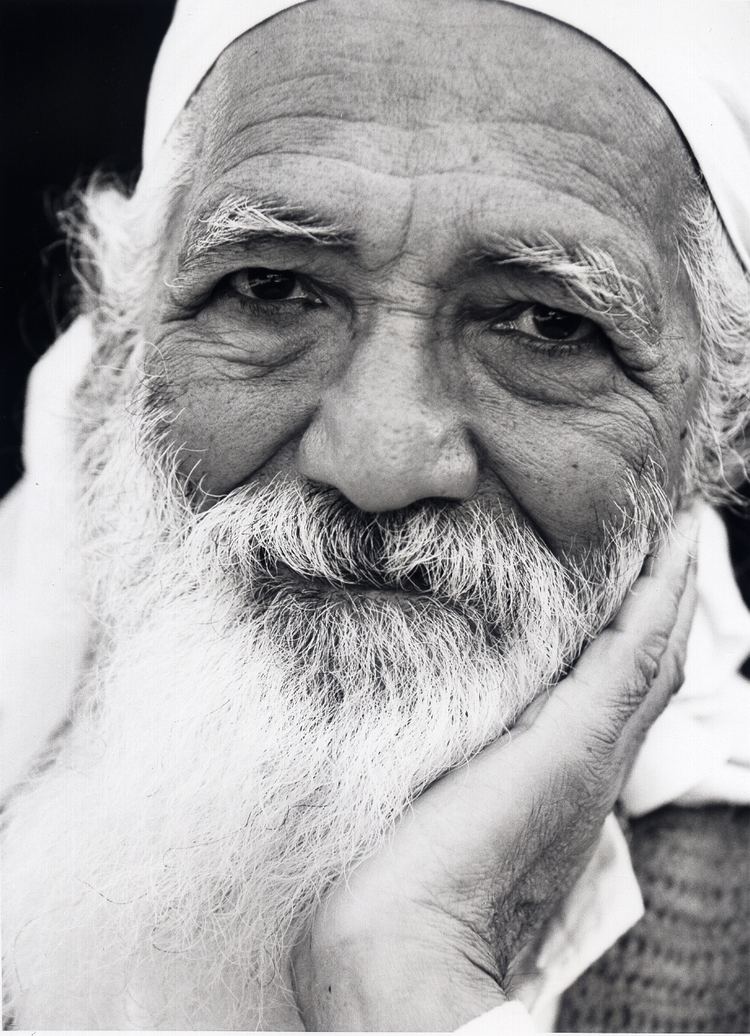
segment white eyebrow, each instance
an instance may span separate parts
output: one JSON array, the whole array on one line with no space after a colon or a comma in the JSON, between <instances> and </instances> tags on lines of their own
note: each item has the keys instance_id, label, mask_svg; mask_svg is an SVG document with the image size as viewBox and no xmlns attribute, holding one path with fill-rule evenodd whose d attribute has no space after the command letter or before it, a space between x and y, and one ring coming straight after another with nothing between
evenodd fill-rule
<instances>
[{"instance_id":1,"label":"white eyebrow","mask_svg":"<svg viewBox=\"0 0 750 1036\"><path fill-rule=\"evenodd\" d=\"M625 323L633 336L647 340L654 336L658 302L651 304L640 281L622 270L611 253L602 247L580 244L570 247L564 245L549 233L541 234L538 242L531 242L518 238L504 238L498 248L482 249L476 258L492 265L520 267L535 274L549 278L563 286L568 293L597 314Z\"/></svg>"},{"instance_id":2,"label":"white eyebrow","mask_svg":"<svg viewBox=\"0 0 750 1036\"><path fill-rule=\"evenodd\" d=\"M190 266L222 247L271 239L343 246L351 243L351 236L315 215L296 207L282 205L275 201L260 201L237 195L223 199L211 212L198 218L193 226L183 251L185 265Z\"/></svg>"},{"instance_id":3,"label":"white eyebrow","mask_svg":"<svg viewBox=\"0 0 750 1036\"><path fill-rule=\"evenodd\" d=\"M496 266L518 267L558 283L568 294L594 313L622 324L633 338L649 344L658 337L657 323L658 305L650 302L640 281L622 270L610 252L600 246L577 244L567 247L547 231L534 241L504 236L472 254L476 261ZM287 205L275 199L257 199L238 194L224 198L217 206L195 219L182 250L182 266L189 268L224 247L276 240L297 243L344 247L353 245L353 235L299 206Z\"/></svg>"}]
</instances>

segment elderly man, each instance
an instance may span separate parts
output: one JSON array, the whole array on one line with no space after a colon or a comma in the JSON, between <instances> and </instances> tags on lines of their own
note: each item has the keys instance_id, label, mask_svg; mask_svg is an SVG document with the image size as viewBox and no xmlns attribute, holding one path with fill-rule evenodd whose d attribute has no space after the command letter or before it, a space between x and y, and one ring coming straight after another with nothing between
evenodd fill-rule
<instances>
[{"instance_id":1,"label":"elderly man","mask_svg":"<svg viewBox=\"0 0 750 1036\"><path fill-rule=\"evenodd\" d=\"M709 508L739 477L750 373L747 210L732 183L748 159L730 73L749 38L747 6L728 4L710 40L718 48L680 93L663 40L695 42L708 9L618 5L597 29L597 4L513 4L481 0L316 0L302 4L182 4L159 59L151 90L142 175L133 197L94 184L76 227L84 315L55 346L32 387L27 444L29 476L14 501L35 579L67 578L54 585L33 659L17 648L6 710L19 746L4 836L4 934L9 1020L19 1028L452 1029L606 1028L740 1030L747 1027L747 934L740 864L747 839L747 789L746 692L735 672L750 644L749 623L730 578L719 521ZM700 522L701 574L695 623L694 524ZM687 685L660 715L679 685L692 623ZM34 419L47 406L62 434ZM62 520L69 495L76 533Z\"/></svg>"}]
</instances>

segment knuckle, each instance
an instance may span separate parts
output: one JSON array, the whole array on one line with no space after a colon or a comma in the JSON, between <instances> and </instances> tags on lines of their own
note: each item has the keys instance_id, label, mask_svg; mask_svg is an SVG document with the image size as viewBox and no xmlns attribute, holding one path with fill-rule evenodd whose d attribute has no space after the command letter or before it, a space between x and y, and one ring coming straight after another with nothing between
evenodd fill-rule
<instances>
[{"instance_id":1,"label":"knuckle","mask_svg":"<svg viewBox=\"0 0 750 1036\"><path fill-rule=\"evenodd\" d=\"M653 684L660 674L663 655L666 644L666 640L662 635L652 637L647 641L636 646L633 653L633 668L636 677L636 681L629 681L629 694L633 701L633 705L637 704L643 696L643 692Z\"/></svg>"},{"instance_id":2,"label":"knuckle","mask_svg":"<svg viewBox=\"0 0 750 1036\"><path fill-rule=\"evenodd\" d=\"M609 724L599 730L591 733L576 760L569 760L564 771L564 798L568 807L573 810L577 823L581 823L584 818L591 818L606 810L606 803L609 799L609 791L617 764L619 738L614 724Z\"/></svg>"},{"instance_id":3,"label":"knuckle","mask_svg":"<svg viewBox=\"0 0 750 1036\"><path fill-rule=\"evenodd\" d=\"M685 680L685 668L684 659L677 655L671 655L665 662L662 667L662 679L665 689L670 695L674 695L682 686Z\"/></svg>"},{"instance_id":4,"label":"knuckle","mask_svg":"<svg viewBox=\"0 0 750 1036\"><path fill-rule=\"evenodd\" d=\"M613 746L618 741L627 722L638 709L658 675L658 669L652 660L644 659L636 661L632 669L619 682L616 694L612 696L606 714L602 717L598 734L599 738L608 738Z\"/></svg>"}]
</instances>

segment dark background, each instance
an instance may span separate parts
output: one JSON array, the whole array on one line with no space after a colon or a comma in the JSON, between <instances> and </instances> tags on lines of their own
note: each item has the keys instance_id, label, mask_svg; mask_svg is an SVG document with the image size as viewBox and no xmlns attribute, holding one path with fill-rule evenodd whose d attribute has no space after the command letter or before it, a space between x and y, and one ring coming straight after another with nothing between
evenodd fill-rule
<instances>
[{"instance_id":1,"label":"dark background","mask_svg":"<svg viewBox=\"0 0 750 1036\"><path fill-rule=\"evenodd\" d=\"M3 143L0 161L3 213L2 266L0 270L0 345L4 358L0 402L0 497L22 474L19 452L25 380L34 361L54 339L58 325L64 324L71 285L64 248L55 218L72 186L100 168L132 180L137 176L147 87L152 65L172 13L173 0L0 0L0 61ZM750 522L746 514L727 513L735 565L745 597L750 602Z\"/></svg>"},{"instance_id":2,"label":"dark background","mask_svg":"<svg viewBox=\"0 0 750 1036\"><path fill-rule=\"evenodd\" d=\"M56 225L56 215L73 186L100 169L116 172L131 181L138 174L146 92L155 56L170 19L174 0L0 0L0 93L2 97L2 146L0 150L3 243L0 273L0 345L3 355L0 406L0 495L4 494L21 474L19 451L25 381L31 365L56 337L56 327L64 321L71 288L64 245Z\"/></svg>"}]
</instances>

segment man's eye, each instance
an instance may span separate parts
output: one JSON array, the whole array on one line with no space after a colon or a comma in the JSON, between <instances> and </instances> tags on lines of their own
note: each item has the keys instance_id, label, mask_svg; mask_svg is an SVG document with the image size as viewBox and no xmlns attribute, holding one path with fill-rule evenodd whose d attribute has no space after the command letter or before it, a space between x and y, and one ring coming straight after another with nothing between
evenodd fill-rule
<instances>
[{"instance_id":1,"label":"man's eye","mask_svg":"<svg viewBox=\"0 0 750 1036\"><path fill-rule=\"evenodd\" d=\"M246 268L232 274L228 279L229 285L239 295L251 300L263 302L304 301L318 301L313 292L301 282L300 277L293 271L274 270L265 268Z\"/></svg>"},{"instance_id":2,"label":"man's eye","mask_svg":"<svg viewBox=\"0 0 750 1036\"><path fill-rule=\"evenodd\" d=\"M540 304L529 305L517 305L505 313L503 319L493 322L492 330L503 331L518 331L532 338L553 342L577 343L586 341L598 335L600 329L590 320L580 315Z\"/></svg>"}]
</instances>

